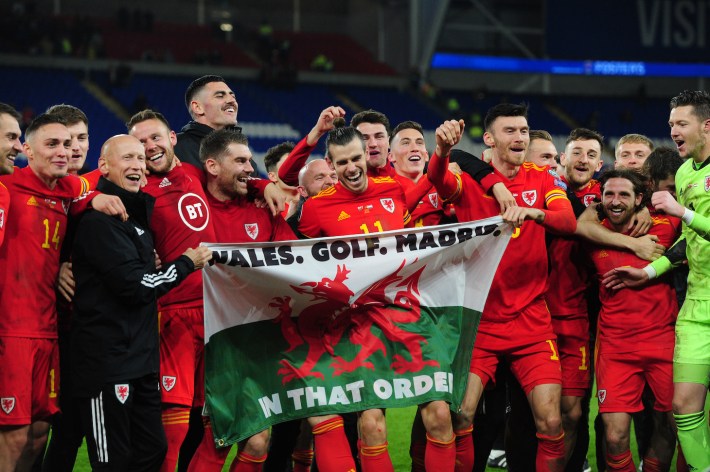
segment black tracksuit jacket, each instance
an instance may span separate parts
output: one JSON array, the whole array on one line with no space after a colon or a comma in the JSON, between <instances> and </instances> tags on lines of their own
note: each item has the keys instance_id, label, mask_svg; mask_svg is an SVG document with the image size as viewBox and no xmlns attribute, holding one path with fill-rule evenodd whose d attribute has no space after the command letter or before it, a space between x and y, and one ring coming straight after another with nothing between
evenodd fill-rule
<instances>
[{"instance_id":1,"label":"black tracksuit jacket","mask_svg":"<svg viewBox=\"0 0 710 472\"><path fill-rule=\"evenodd\" d=\"M159 372L159 351L157 299L179 283L194 270L194 264L187 256L181 256L174 261L162 264L161 271L155 268L154 243L148 226L155 199L143 192L131 193L102 178L96 189L106 194L119 196L127 209L130 218L125 222L94 210L87 212L79 223L72 253L73 271L76 283L72 327L71 352L73 395L79 397L95 397L103 384L129 380Z\"/></svg>"}]
</instances>

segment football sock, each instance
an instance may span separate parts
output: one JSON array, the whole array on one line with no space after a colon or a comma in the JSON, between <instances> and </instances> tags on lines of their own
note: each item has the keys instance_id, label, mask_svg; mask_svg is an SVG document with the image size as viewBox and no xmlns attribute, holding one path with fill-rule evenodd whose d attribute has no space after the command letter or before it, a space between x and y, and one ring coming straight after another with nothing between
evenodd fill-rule
<instances>
[{"instance_id":1,"label":"football sock","mask_svg":"<svg viewBox=\"0 0 710 472\"><path fill-rule=\"evenodd\" d=\"M677 427L677 434L689 470L706 470L710 465L710 431L708 428L707 418L704 410L696 413L674 415Z\"/></svg>"},{"instance_id":2,"label":"football sock","mask_svg":"<svg viewBox=\"0 0 710 472\"><path fill-rule=\"evenodd\" d=\"M264 462L265 462L267 455L259 456L253 456L241 451L240 451L235 459L232 463L229 470L231 472L258 472L262 471Z\"/></svg>"},{"instance_id":3,"label":"football sock","mask_svg":"<svg viewBox=\"0 0 710 472\"><path fill-rule=\"evenodd\" d=\"M210 422L208 417L203 417L204 435L188 467L188 472L221 472L224 464L231 448L227 447L219 449L215 446Z\"/></svg>"},{"instance_id":4,"label":"football sock","mask_svg":"<svg viewBox=\"0 0 710 472\"><path fill-rule=\"evenodd\" d=\"M190 408L186 407L181 407L177 408L167 408L162 411L162 422L167 441L167 451L165 459L161 468L161 472L174 472L177 464L180 449L188 430L189 424Z\"/></svg>"},{"instance_id":5,"label":"football sock","mask_svg":"<svg viewBox=\"0 0 710 472\"><path fill-rule=\"evenodd\" d=\"M609 470L616 471L632 472L636 472L636 468L632 456L631 451L627 449L624 453L616 455L606 454L606 462Z\"/></svg>"},{"instance_id":6,"label":"football sock","mask_svg":"<svg viewBox=\"0 0 710 472\"><path fill-rule=\"evenodd\" d=\"M669 470L670 464L661 464L659 460L655 458L644 457L642 463L642 472L660 472L664 471Z\"/></svg>"},{"instance_id":7,"label":"football sock","mask_svg":"<svg viewBox=\"0 0 710 472\"><path fill-rule=\"evenodd\" d=\"M425 452L427 449L427 443L419 441L416 442L412 441L410 445L410 456L412 460L411 472L425 472Z\"/></svg>"},{"instance_id":8,"label":"football sock","mask_svg":"<svg viewBox=\"0 0 710 472\"><path fill-rule=\"evenodd\" d=\"M312 428L315 445L315 454L318 470L322 472L354 472L356 469L354 460L350 451L350 447L343 428L343 420L340 416L322 422Z\"/></svg>"},{"instance_id":9,"label":"football sock","mask_svg":"<svg viewBox=\"0 0 710 472\"><path fill-rule=\"evenodd\" d=\"M373 446L368 446L360 445L359 451L361 467L363 472L395 472L388 451L388 444L386 441L385 444Z\"/></svg>"},{"instance_id":10,"label":"football sock","mask_svg":"<svg viewBox=\"0 0 710 472\"><path fill-rule=\"evenodd\" d=\"M448 441L439 441L432 438L427 434L426 436L427 440L425 458L425 468L427 472L442 471L450 471L454 470L456 462L456 436L454 435Z\"/></svg>"},{"instance_id":11,"label":"football sock","mask_svg":"<svg viewBox=\"0 0 710 472\"><path fill-rule=\"evenodd\" d=\"M292 454L293 466L293 472L310 472L314 454L312 449L305 449L303 450L294 450Z\"/></svg>"},{"instance_id":12,"label":"football sock","mask_svg":"<svg viewBox=\"0 0 710 472\"><path fill-rule=\"evenodd\" d=\"M564 431L558 435L554 436L545 435L540 433L535 433L538 440L536 463L536 471L550 471L554 472L558 471L563 472L565 464L564 437Z\"/></svg>"},{"instance_id":13,"label":"football sock","mask_svg":"<svg viewBox=\"0 0 710 472\"><path fill-rule=\"evenodd\" d=\"M469 472L473 470L474 462L474 445L472 436L473 426L472 426L464 430L455 431L456 455L455 472Z\"/></svg>"}]
</instances>

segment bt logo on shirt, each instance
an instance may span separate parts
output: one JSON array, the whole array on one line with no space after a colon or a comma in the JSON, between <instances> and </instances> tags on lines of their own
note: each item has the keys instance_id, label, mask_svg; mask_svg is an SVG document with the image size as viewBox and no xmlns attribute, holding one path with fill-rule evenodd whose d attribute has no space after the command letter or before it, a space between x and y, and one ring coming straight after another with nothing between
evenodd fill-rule
<instances>
[{"instance_id":1,"label":"bt logo on shirt","mask_svg":"<svg viewBox=\"0 0 710 472\"><path fill-rule=\"evenodd\" d=\"M184 224L194 231L203 231L208 224L209 220L209 210L205 201L199 196L193 193L187 193L181 197L178 203L178 212Z\"/></svg>"}]
</instances>

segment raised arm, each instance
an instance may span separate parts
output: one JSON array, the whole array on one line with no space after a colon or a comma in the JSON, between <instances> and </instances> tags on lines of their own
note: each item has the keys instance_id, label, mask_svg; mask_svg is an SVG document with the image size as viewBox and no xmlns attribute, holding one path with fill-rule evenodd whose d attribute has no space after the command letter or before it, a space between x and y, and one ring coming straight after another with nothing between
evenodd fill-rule
<instances>
[{"instance_id":1,"label":"raised arm","mask_svg":"<svg viewBox=\"0 0 710 472\"><path fill-rule=\"evenodd\" d=\"M461 190L461 179L448 170L449 156L452 148L460 141L464 126L463 121L450 120L445 122L436 129L436 148L430 160L427 173L428 178L435 187L440 196L444 200L451 200L457 198Z\"/></svg>"},{"instance_id":2,"label":"raised arm","mask_svg":"<svg viewBox=\"0 0 710 472\"><path fill-rule=\"evenodd\" d=\"M298 175L300 170L305 165L308 158L315 148L320 138L329 131L334 128L333 122L336 118L345 116L345 110L338 106L330 106L321 112L316 123L312 129L296 146L290 153L279 169L279 178L286 184L294 187L298 185Z\"/></svg>"}]
</instances>

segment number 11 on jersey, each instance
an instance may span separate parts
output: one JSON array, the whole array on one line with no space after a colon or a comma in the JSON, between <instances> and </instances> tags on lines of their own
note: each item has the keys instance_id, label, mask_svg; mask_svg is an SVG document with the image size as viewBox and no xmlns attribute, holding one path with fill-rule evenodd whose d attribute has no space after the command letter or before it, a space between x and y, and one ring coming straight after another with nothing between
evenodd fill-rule
<instances>
[{"instance_id":1,"label":"number 11 on jersey","mask_svg":"<svg viewBox=\"0 0 710 472\"><path fill-rule=\"evenodd\" d=\"M378 220L373 224L377 231L374 232L382 232L384 231L380 221ZM360 227L364 234L368 234L372 232L373 231L370 231L366 223L363 223Z\"/></svg>"}]
</instances>

